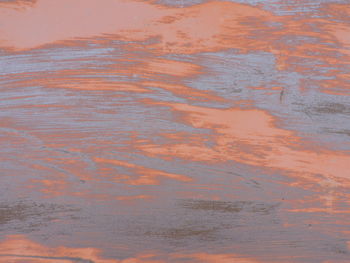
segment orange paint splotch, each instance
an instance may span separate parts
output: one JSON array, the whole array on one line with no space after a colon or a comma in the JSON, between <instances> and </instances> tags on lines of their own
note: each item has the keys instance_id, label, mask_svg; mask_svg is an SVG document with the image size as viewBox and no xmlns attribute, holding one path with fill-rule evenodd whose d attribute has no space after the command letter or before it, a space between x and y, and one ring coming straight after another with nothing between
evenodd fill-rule
<instances>
[{"instance_id":1,"label":"orange paint splotch","mask_svg":"<svg viewBox=\"0 0 350 263\"><path fill-rule=\"evenodd\" d=\"M181 132L174 132L170 130L169 131L165 131L158 134L160 136L166 139L169 142L166 144L176 143L180 143L186 140L187 140L190 145L193 146L200 146L200 147L205 145L205 143L209 143L212 136L208 134L206 139L203 133L199 135L195 133ZM145 143L146 143L147 146L147 140Z\"/></svg>"},{"instance_id":2,"label":"orange paint splotch","mask_svg":"<svg viewBox=\"0 0 350 263\"><path fill-rule=\"evenodd\" d=\"M323 27L331 34L336 37L340 44L346 49L342 50L350 56L350 23L349 19L350 15L350 8L348 4L339 4L331 3L333 4L328 4L323 8L323 12L329 16L332 22L324 23Z\"/></svg>"},{"instance_id":3,"label":"orange paint splotch","mask_svg":"<svg viewBox=\"0 0 350 263\"><path fill-rule=\"evenodd\" d=\"M204 91L193 88L183 85L167 83L166 81L159 82L153 81L145 81L140 83L144 87L154 87L166 90L170 92L179 97L185 98L191 100L208 101L223 102L227 101L224 98L217 95L213 92L208 91Z\"/></svg>"},{"instance_id":4,"label":"orange paint splotch","mask_svg":"<svg viewBox=\"0 0 350 263\"><path fill-rule=\"evenodd\" d=\"M280 91L284 89L285 88L277 86L269 87L260 87L250 86L247 88L254 90L273 90Z\"/></svg>"},{"instance_id":5,"label":"orange paint splotch","mask_svg":"<svg viewBox=\"0 0 350 263\"><path fill-rule=\"evenodd\" d=\"M37 0L36 4L30 8L24 10L4 9L0 10L0 20L3 32L1 38L9 47L13 47L17 49L26 49L40 46L58 41L92 37L105 34L119 34L125 31L132 31L136 34L138 30L142 28L156 18L160 17L164 13L155 6L138 1L105 0L103 5L97 0L53 0L49 1L41 0Z\"/></svg>"},{"instance_id":6,"label":"orange paint splotch","mask_svg":"<svg viewBox=\"0 0 350 263\"><path fill-rule=\"evenodd\" d=\"M38 0L34 6L28 9L20 11L11 9L1 9L0 23L3 33L0 39L3 47L22 50L39 47L47 44L58 43L69 40L82 40L98 36L113 39L139 41L158 37L160 42L150 46L157 49L160 53L193 53L231 48L239 48L246 50L263 45L267 40L259 40L259 45L255 42L253 47L249 37L255 29L251 24L244 24L248 17L255 17L255 27L259 27L262 21L269 21L273 18L270 13L248 5L229 2L214 1L180 9L167 7L141 1L106 0L102 6L97 0L54 0L50 1Z\"/></svg>"},{"instance_id":7,"label":"orange paint splotch","mask_svg":"<svg viewBox=\"0 0 350 263\"><path fill-rule=\"evenodd\" d=\"M266 21L273 19L270 13L254 7L247 5L229 2L210 1L205 3L186 8L171 10L173 19L165 23L161 20L155 26L157 32L161 32L162 42L154 45L162 50L162 52L169 53L179 53L188 54L209 51L216 51L224 49L235 48L245 50L252 49L252 41L248 40L247 38L255 28L250 25L244 23L247 17L254 17L256 22L255 26L259 25L261 21ZM256 40L254 46L258 43Z\"/></svg>"},{"instance_id":8,"label":"orange paint splotch","mask_svg":"<svg viewBox=\"0 0 350 263\"><path fill-rule=\"evenodd\" d=\"M322 213L339 214L350 214L350 211L342 210L336 210L331 208L323 207L312 207L308 208L292 209L285 210L289 212L300 213Z\"/></svg>"},{"instance_id":9,"label":"orange paint splotch","mask_svg":"<svg viewBox=\"0 0 350 263\"><path fill-rule=\"evenodd\" d=\"M277 119L265 111L257 109L244 109L234 108L224 109L210 108L177 103L165 103L155 102L155 105L159 105L171 107L173 111L180 113L180 121L184 122L193 127L212 130L215 143L213 147L193 145L185 141L166 145L157 145L152 143L140 145L139 148L146 152L155 156L173 156L195 161L218 162L222 162L230 160L236 161L255 166L281 170L296 176L321 175L331 178L338 178L347 180L350 185L348 170L350 161L350 156L345 153L314 147L312 144L308 145L302 144L301 139L293 132L276 127Z\"/></svg>"},{"instance_id":10,"label":"orange paint splotch","mask_svg":"<svg viewBox=\"0 0 350 263\"><path fill-rule=\"evenodd\" d=\"M119 205L121 201L122 202L125 202L129 204L132 202L150 200L154 198L154 196L150 195L146 195L142 194L138 195L118 195L112 194L98 193L94 193L87 191L82 191L78 192L73 190L70 194L70 196L78 197L81 198L85 200L89 200L108 201L106 202L114 201L118 202Z\"/></svg>"},{"instance_id":11,"label":"orange paint splotch","mask_svg":"<svg viewBox=\"0 0 350 263\"><path fill-rule=\"evenodd\" d=\"M45 195L47 197L54 197L61 196L68 193L70 188L70 186L69 182L68 182L63 179L51 178L49 179L32 179L30 180L31 184L27 187L33 188L39 191Z\"/></svg>"},{"instance_id":12,"label":"orange paint splotch","mask_svg":"<svg viewBox=\"0 0 350 263\"><path fill-rule=\"evenodd\" d=\"M202 73L200 66L192 63L180 61L165 59L155 58L146 61L140 64L138 69L133 68L134 72L140 71L141 75L142 72L147 73L153 75L161 74L168 75L176 77L189 77L198 75Z\"/></svg>"},{"instance_id":13,"label":"orange paint splotch","mask_svg":"<svg viewBox=\"0 0 350 263\"><path fill-rule=\"evenodd\" d=\"M31 240L24 235L7 235L4 240L0 242L0 252L1 256L0 261L2 263L6 263L10 262L14 263L29 262L27 263L46 262L52 262L59 263L67 262L67 260L96 262L101 263L155 263L178 262L183 262L183 258L187 260L184 262L223 263L229 263L233 262L238 263L263 263L264 261L249 258L235 254L220 254L198 253L190 253L186 254L182 253L171 253L167 254L162 252L158 253L155 252L151 253L146 251L125 259L109 259L103 256L103 251L97 248L89 247L78 248L61 246L50 247Z\"/></svg>"},{"instance_id":14,"label":"orange paint splotch","mask_svg":"<svg viewBox=\"0 0 350 263\"><path fill-rule=\"evenodd\" d=\"M23 10L26 8L33 6L37 1L38 0L12 0L8 1L1 1L0 4L0 8L3 7L10 8L18 10Z\"/></svg>"},{"instance_id":15,"label":"orange paint splotch","mask_svg":"<svg viewBox=\"0 0 350 263\"><path fill-rule=\"evenodd\" d=\"M348 24L332 24L327 26L328 29L330 29L329 31L333 34L342 46L342 49L338 49L349 56L350 56L350 23L346 23Z\"/></svg>"},{"instance_id":16,"label":"orange paint splotch","mask_svg":"<svg viewBox=\"0 0 350 263\"><path fill-rule=\"evenodd\" d=\"M33 73L30 79L27 79L22 82L11 83L12 86L16 85L16 87L22 87L22 85L39 85L48 88L59 88L88 91L106 91L125 92L146 93L151 92L147 89L142 87L136 83L129 81L130 82L122 81L113 81L107 80L104 76L111 76L122 73L120 72L116 72L112 69L94 69L84 68L82 69L76 69L62 70L46 73L48 72L41 72ZM13 75L12 78L20 78L24 76ZM85 75L91 75L88 77L80 77Z\"/></svg>"},{"instance_id":17,"label":"orange paint splotch","mask_svg":"<svg viewBox=\"0 0 350 263\"><path fill-rule=\"evenodd\" d=\"M346 19L342 22L328 20L321 18L306 18L292 19L288 16L281 17L253 6L229 2L221 2L213 1L179 9L157 5L151 2L135 1L107 0L102 6L95 0L86 0L83 5L80 0L53 0L49 2L42 0L38 0L36 4L25 10L1 9L0 24L3 25L1 40L2 46L17 49L29 49L52 43L62 43L68 45L68 40L83 40L92 39L97 36L107 43L112 40L126 40L139 41L151 38L159 38L158 42L147 45L147 49L155 54L174 53L181 53L188 54L236 48L241 52L264 51L270 52L277 57L276 66L278 70L291 70L299 72L309 72L310 68L307 64L293 62L294 58L315 59L322 61L320 67L329 67L329 65L344 65L344 59L329 55L329 52L342 51L347 55L349 51L349 24ZM183 77L200 73L198 66L185 62L174 61L163 59L152 59L143 63L140 70L145 74L168 74L179 77ZM312 37L319 39L318 43L303 42L295 44L280 43L280 39L289 35ZM332 16L336 10L348 13L348 7L341 5L330 5L326 13ZM85 85L86 89L96 88L115 89L113 84L92 85ZM335 78L340 80L340 86L344 86L347 82L336 73ZM126 87L122 88L143 92L139 87ZM271 22L281 23L282 27L270 27ZM349 91L343 89L335 94L343 94ZM330 46L338 43L342 46L338 48ZM317 54L310 54L311 50L317 50ZM59 18L65 16L64 20Z\"/></svg>"},{"instance_id":18,"label":"orange paint splotch","mask_svg":"<svg viewBox=\"0 0 350 263\"><path fill-rule=\"evenodd\" d=\"M0 244L0 252L1 256L0 261L2 263L14 262L12 263L29 262L27 263L34 262L58 262L66 262L68 257L73 260L78 259L82 261L91 261L105 263L118 263L121 261L117 260L107 259L100 256L101 252L99 249L93 248L78 248L56 247L49 247L30 240L24 235L10 235L5 238Z\"/></svg>"},{"instance_id":19,"label":"orange paint splotch","mask_svg":"<svg viewBox=\"0 0 350 263\"><path fill-rule=\"evenodd\" d=\"M134 179L132 176L127 176L128 178L125 183L133 185L159 185L159 178L167 178L183 182L189 182L193 179L187 176L178 174L170 173L159 170L148 168L143 166L137 165L123 161L112 159L98 158L93 159L98 163L103 164L111 164L113 165L127 168L140 176ZM117 177L118 179L118 174Z\"/></svg>"},{"instance_id":20,"label":"orange paint splotch","mask_svg":"<svg viewBox=\"0 0 350 263\"><path fill-rule=\"evenodd\" d=\"M239 263L262 263L263 261L247 258L244 257L239 255L229 254L215 254L201 253L197 253L199 254L194 254L190 255L190 256L194 262L213 263L219 263L217 262L224 263L234 263L232 262ZM181 257L184 255L180 256Z\"/></svg>"},{"instance_id":21,"label":"orange paint splotch","mask_svg":"<svg viewBox=\"0 0 350 263\"><path fill-rule=\"evenodd\" d=\"M229 2L210 2L179 9L157 5L149 2L135 1L108 0L101 7L96 0L85 1L82 5L79 0L69 1L65 0L61 1L56 0L50 1L39 0L36 4L25 10L1 9L0 24L4 26L1 40L2 46L17 49L25 49L39 47L46 44L61 43L69 46L68 40L83 40L92 39L98 35L106 43L112 40L126 40L139 41L151 38L159 38L158 42L147 45L147 49L157 55L167 53L181 53L188 54L229 49L234 48L241 52L264 51L270 52L276 56L276 68L280 70L291 70L299 72L310 72L310 66L294 62L294 58L315 59L320 60L322 64L315 67L328 67L335 64L344 65L344 59L329 55L329 52L342 51L349 56L349 24L345 22L331 22L325 19L317 18L289 19L291 17L280 17L258 8L247 5ZM202 73L199 66L190 63L156 58L142 63L134 69L142 74L154 76L161 74L182 77L191 76ZM92 84L87 83L83 85L67 84L70 88L86 89L129 90L137 92L148 92L133 84L123 84L117 85L110 83ZM293 45L280 43L280 39L287 35L292 35L312 37L319 39L318 43L303 42ZM349 91L344 88L336 92L327 87L320 90L330 93L343 95ZM338 80L340 88L344 86L346 80L340 77L340 73L333 76ZM272 28L267 24L274 21L283 24L281 28ZM336 10L347 7L334 5L330 7L329 15ZM335 48L323 43L334 44L339 44L343 47ZM309 50L318 50L317 54L311 54ZM126 17L125 13L135 14ZM65 20L58 19L64 15ZM265 32L261 36L258 31Z\"/></svg>"},{"instance_id":22,"label":"orange paint splotch","mask_svg":"<svg viewBox=\"0 0 350 263\"><path fill-rule=\"evenodd\" d=\"M58 88L75 89L79 90L104 91L114 91L127 92L146 93L150 92L148 89L142 88L137 85L129 83L117 82L111 82L103 81L96 79L98 80L79 80L81 81L73 80L72 82L68 83L61 84L57 84L53 87Z\"/></svg>"}]
</instances>

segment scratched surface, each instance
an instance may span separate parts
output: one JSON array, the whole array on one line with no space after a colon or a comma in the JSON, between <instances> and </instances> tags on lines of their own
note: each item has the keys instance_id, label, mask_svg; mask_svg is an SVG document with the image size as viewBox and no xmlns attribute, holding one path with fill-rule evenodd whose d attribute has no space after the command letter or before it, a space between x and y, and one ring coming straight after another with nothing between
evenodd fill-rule
<instances>
[{"instance_id":1,"label":"scratched surface","mask_svg":"<svg viewBox=\"0 0 350 263\"><path fill-rule=\"evenodd\" d=\"M184 262L211 263L282 263L287 262L350 263L350 0L234 0L228 1L170 0L0 0L0 263L50 262L145 263Z\"/></svg>"}]
</instances>

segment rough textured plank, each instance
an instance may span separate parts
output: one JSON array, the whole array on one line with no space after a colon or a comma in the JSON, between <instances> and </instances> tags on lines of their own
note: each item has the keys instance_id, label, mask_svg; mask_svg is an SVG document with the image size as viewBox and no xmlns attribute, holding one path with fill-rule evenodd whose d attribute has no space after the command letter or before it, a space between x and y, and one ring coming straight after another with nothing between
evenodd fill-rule
<instances>
[{"instance_id":1,"label":"rough textured plank","mask_svg":"<svg viewBox=\"0 0 350 263\"><path fill-rule=\"evenodd\" d=\"M350 260L350 9L349 0L232 0L228 1L172 0L0 0L0 9L0 262L93 262L104 263L209 262L266 263L303 262L344 263Z\"/></svg>"}]
</instances>

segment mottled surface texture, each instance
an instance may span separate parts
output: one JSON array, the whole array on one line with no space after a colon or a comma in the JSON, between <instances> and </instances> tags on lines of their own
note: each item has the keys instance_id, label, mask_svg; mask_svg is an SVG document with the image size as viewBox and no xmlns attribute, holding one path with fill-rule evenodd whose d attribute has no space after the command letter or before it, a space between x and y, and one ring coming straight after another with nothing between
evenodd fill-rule
<instances>
[{"instance_id":1,"label":"mottled surface texture","mask_svg":"<svg viewBox=\"0 0 350 263\"><path fill-rule=\"evenodd\" d=\"M290 263L350 263L350 0L344 0L82 0L0 0L0 263L64 262L109 263Z\"/></svg>"}]
</instances>

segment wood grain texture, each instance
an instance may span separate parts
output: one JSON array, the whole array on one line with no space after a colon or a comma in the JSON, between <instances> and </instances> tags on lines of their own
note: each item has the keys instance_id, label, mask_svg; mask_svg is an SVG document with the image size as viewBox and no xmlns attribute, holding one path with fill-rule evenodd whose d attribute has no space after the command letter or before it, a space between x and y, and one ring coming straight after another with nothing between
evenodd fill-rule
<instances>
[{"instance_id":1,"label":"wood grain texture","mask_svg":"<svg viewBox=\"0 0 350 263\"><path fill-rule=\"evenodd\" d=\"M0 262L72 262L127 263L201 262L212 263L275 263L299 262L350 263L350 2L346 0L233 0L227 1L171 0L0 0Z\"/></svg>"}]
</instances>

